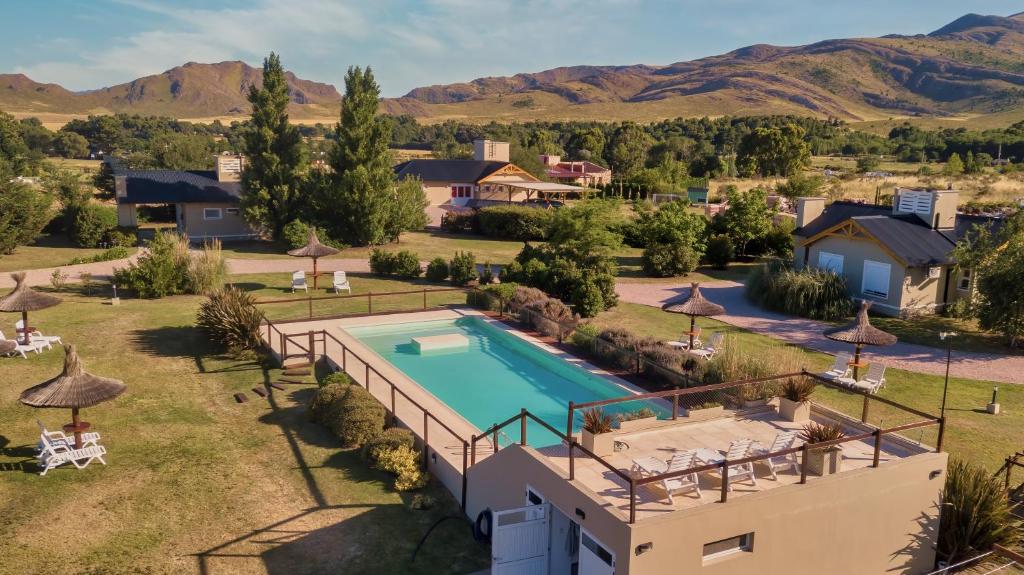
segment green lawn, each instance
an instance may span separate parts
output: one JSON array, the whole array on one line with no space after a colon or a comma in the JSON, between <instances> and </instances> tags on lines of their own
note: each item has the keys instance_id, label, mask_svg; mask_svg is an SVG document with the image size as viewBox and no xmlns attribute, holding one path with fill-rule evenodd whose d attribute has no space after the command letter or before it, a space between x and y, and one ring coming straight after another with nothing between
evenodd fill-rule
<instances>
[{"instance_id":1,"label":"green lawn","mask_svg":"<svg viewBox=\"0 0 1024 575\"><path fill-rule=\"evenodd\" d=\"M974 320L965 320L929 314L905 319L886 317L871 317L872 324L895 335L902 341L941 348L945 348L947 344L940 339L938 333L944 331L953 331L958 334L952 341L954 353L959 350L976 352L1024 355L1024 349L1009 347L1006 338L997 333L982 330Z\"/></svg>"},{"instance_id":2,"label":"green lawn","mask_svg":"<svg viewBox=\"0 0 1024 575\"><path fill-rule=\"evenodd\" d=\"M1024 386L955 378L951 378L947 403L946 450L981 463L994 471L1006 456L1024 447ZM621 304L615 308L598 316L594 322L601 327L617 326L664 340L675 339L689 327L689 318L647 306L632 304ZM887 385L878 395L936 416L940 409L943 384L943 377L891 369L886 371ZM706 335L715 330L727 333L746 350L755 353L769 353L774 349L793 346L710 319L702 318L697 320ZM852 415L860 416L862 403L860 396L819 386L816 400ZM872 423L888 427L915 420L894 409L874 404L869 415ZM832 362L832 357L826 354L803 350L807 370L824 371ZM984 410L995 385L999 385L999 398L1003 411L999 416L988 415ZM921 430L912 430L906 434L913 439L932 443L934 434L929 427L923 434Z\"/></svg>"},{"instance_id":3,"label":"green lawn","mask_svg":"<svg viewBox=\"0 0 1024 575\"><path fill-rule=\"evenodd\" d=\"M268 572L287 573L464 573L487 567L487 549L473 542L467 523L448 520L434 531L414 564L408 559L426 529L440 517L458 512L457 504L437 485L426 490L441 502L429 511L411 510L410 497L391 491L389 475L366 469L354 451L340 449L332 435L308 421L305 408L313 387L296 385L263 400L248 390L278 376L276 371L211 353L204 336L191 326L200 297L181 296L155 300L124 299L116 308L99 299L65 292L63 305L32 314L34 324L77 345L88 371L125 380L129 390L118 399L83 411L108 448L107 466L95 464L82 471L62 467L38 477L31 449L38 435L35 417L55 429L70 418L67 410L33 410L16 401L21 390L58 374L64 354L56 349L28 359L1 359L0 422L0 573L172 573L200 571L212 573ZM268 285L262 293L273 293L269 278L239 278ZM250 402L237 405L231 395L246 391ZM378 280L362 277L353 283L370 289ZM2 315L0 321L12 325L14 315ZM380 282L380 291L392 288L391 282Z\"/></svg>"},{"instance_id":4,"label":"green lawn","mask_svg":"<svg viewBox=\"0 0 1024 575\"><path fill-rule=\"evenodd\" d=\"M74 246L66 236L60 235L45 235L40 237L31 245L17 247L13 254L0 255L0 272L6 272L22 270L55 267L67 265L72 260L76 258L89 257L103 252L105 249L81 248ZM134 248L130 251L134 254Z\"/></svg>"}]
</instances>

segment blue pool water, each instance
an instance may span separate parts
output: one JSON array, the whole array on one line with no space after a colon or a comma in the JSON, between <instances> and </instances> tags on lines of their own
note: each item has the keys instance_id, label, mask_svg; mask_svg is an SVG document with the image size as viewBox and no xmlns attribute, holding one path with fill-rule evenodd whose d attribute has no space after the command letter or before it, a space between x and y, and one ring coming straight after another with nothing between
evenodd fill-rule
<instances>
[{"instance_id":1,"label":"blue pool water","mask_svg":"<svg viewBox=\"0 0 1024 575\"><path fill-rule=\"evenodd\" d=\"M348 332L480 429L485 429L514 415L523 407L558 430L565 430L568 401L578 403L625 396L628 391L601 377L592 374L504 331L480 318L465 317L460 319L346 328ZM468 349L418 354L411 344L411 337L438 335L461 334L469 339ZM531 420L527 430L527 442L534 447L557 444L559 438ZM664 417L666 410L648 401L633 401L606 407L606 413L613 414L649 407ZM511 441L519 441L520 429L517 423L503 429ZM581 424L577 416L576 428Z\"/></svg>"}]
</instances>

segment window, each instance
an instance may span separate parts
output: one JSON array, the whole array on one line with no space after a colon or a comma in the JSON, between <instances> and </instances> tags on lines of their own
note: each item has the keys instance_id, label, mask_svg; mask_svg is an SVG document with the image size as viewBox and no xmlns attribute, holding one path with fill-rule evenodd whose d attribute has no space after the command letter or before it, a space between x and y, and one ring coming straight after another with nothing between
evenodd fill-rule
<instances>
[{"instance_id":1,"label":"window","mask_svg":"<svg viewBox=\"0 0 1024 575\"><path fill-rule=\"evenodd\" d=\"M239 208L226 208L225 211L226 215L233 216L237 216L241 213Z\"/></svg>"},{"instance_id":2,"label":"window","mask_svg":"<svg viewBox=\"0 0 1024 575\"><path fill-rule=\"evenodd\" d=\"M888 298L891 268L889 264L877 262L870 260L865 260L862 287L862 292L866 295L874 296L883 299Z\"/></svg>"},{"instance_id":3,"label":"window","mask_svg":"<svg viewBox=\"0 0 1024 575\"><path fill-rule=\"evenodd\" d=\"M957 285L958 289L962 291L970 291L971 287L971 269L962 269L960 275Z\"/></svg>"},{"instance_id":4,"label":"window","mask_svg":"<svg viewBox=\"0 0 1024 575\"><path fill-rule=\"evenodd\" d=\"M453 185L451 188L451 197L456 198L472 198L472 186L464 185Z\"/></svg>"},{"instance_id":5,"label":"window","mask_svg":"<svg viewBox=\"0 0 1024 575\"><path fill-rule=\"evenodd\" d=\"M843 272L844 256L828 252L820 251L818 258L818 269L830 271L841 275Z\"/></svg>"},{"instance_id":6,"label":"window","mask_svg":"<svg viewBox=\"0 0 1024 575\"><path fill-rule=\"evenodd\" d=\"M526 492L526 505L539 505L545 503L543 496L537 492L531 487L528 484Z\"/></svg>"},{"instance_id":7,"label":"window","mask_svg":"<svg viewBox=\"0 0 1024 575\"><path fill-rule=\"evenodd\" d=\"M602 562L609 566L614 566L614 557L610 551L609 551L593 539L583 530L581 533L581 544Z\"/></svg>"},{"instance_id":8,"label":"window","mask_svg":"<svg viewBox=\"0 0 1024 575\"><path fill-rule=\"evenodd\" d=\"M703 559L705 562L737 553L746 552L752 552L753 548L753 539L754 535L752 532L741 535L705 544L703 547Z\"/></svg>"},{"instance_id":9,"label":"window","mask_svg":"<svg viewBox=\"0 0 1024 575\"><path fill-rule=\"evenodd\" d=\"M204 208L203 212L203 216L204 220L218 220L222 219L222 212L221 208Z\"/></svg>"}]
</instances>

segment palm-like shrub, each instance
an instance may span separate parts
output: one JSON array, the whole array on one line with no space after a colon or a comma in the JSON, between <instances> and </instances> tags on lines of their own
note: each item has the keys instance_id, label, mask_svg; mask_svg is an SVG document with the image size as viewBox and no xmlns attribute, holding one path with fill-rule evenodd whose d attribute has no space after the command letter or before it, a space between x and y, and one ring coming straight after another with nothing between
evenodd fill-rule
<instances>
[{"instance_id":1,"label":"palm-like shrub","mask_svg":"<svg viewBox=\"0 0 1024 575\"><path fill-rule=\"evenodd\" d=\"M950 564L989 551L996 544L1009 545L1020 539L1019 523L1012 514L1007 495L998 481L990 476L987 470L979 466L957 458L950 458L942 498L938 544L938 556Z\"/></svg>"},{"instance_id":2,"label":"palm-like shrub","mask_svg":"<svg viewBox=\"0 0 1024 575\"><path fill-rule=\"evenodd\" d=\"M260 346L260 324L264 315L255 305L255 300L252 295L232 286L230 286L209 295L207 300L201 305L197 314L197 325L207 332L211 339L233 353L241 353L248 350L254 350Z\"/></svg>"},{"instance_id":3,"label":"palm-like shrub","mask_svg":"<svg viewBox=\"0 0 1024 575\"><path fill-rule=\"evenodd\" d=\"M611 432L613 428L613 424L614 420L612 416L605 413L601 407L594 407L583 411L583 428L587 431L593 434L599 434Z\"/></svg>"},{"instance_id":4,"label":"palm-like shrub","mask_svg":"<svg viewBox=\"0 0 1024 575\"><path fill-rule=\"evenodd\" d=\"M803 427L800 433L800 437L809 444L814 444L842 439L845 435L841 427L838 423L832 423L822 424L815 422L810 422Z\"/></svg>"},{"instance_id":5,"label":"palm-like shrub","mask_svg":"<svg viewBox=\"0 0 1024 575\"><path fill-rule=\"evenodd\" d=\"M775 260L754 269L747 282L746 292L749 299L767 308L811 319L836 320L847 317L853 313L853 303L847 294L845 278L831 271L806 268L798 271L790 269L786 263L779 260Z\"/></svg>"},{"instance_id":6,"label":"palm-like shrub","mask_svg":"<svg viewBox=\"0 0 1024 575\"><path fill-rule=\"evenodd\" d=\"M782 384L781 391L781 396L790 401L798 403L803 403L809 400L810 396L814 393L816 386L813 380L803 377L791 378Z\"/></svg>"}]
</instances>

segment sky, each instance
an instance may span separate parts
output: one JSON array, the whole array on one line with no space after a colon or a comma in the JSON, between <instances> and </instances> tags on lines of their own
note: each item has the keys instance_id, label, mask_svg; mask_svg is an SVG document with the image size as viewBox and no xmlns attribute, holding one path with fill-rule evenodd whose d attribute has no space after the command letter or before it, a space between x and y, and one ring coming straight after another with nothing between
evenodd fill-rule
<instances>
[{"instance_id":1,"label":"sky","mask_svg":"<svg viewBox=\"0 0 1024 575\"><path fill-rule=\"evenodd\" d=\"M20 72L39 82L54 82L73 90L95 89L158 73L190 61L206 63L240 59L257 67L271 50L278 53L286 67L301 78L340 85L349 65L371 65L385 96L400 96L412 88L575 65L666 64L718 54L752 44L798 45L833 38L929 33L968 12L1007 15L1024 10L1021 0L701 0L357 0L88 0L0 0L6 18L0 36L0 72Z\"/></svg>"}]
</instances>

